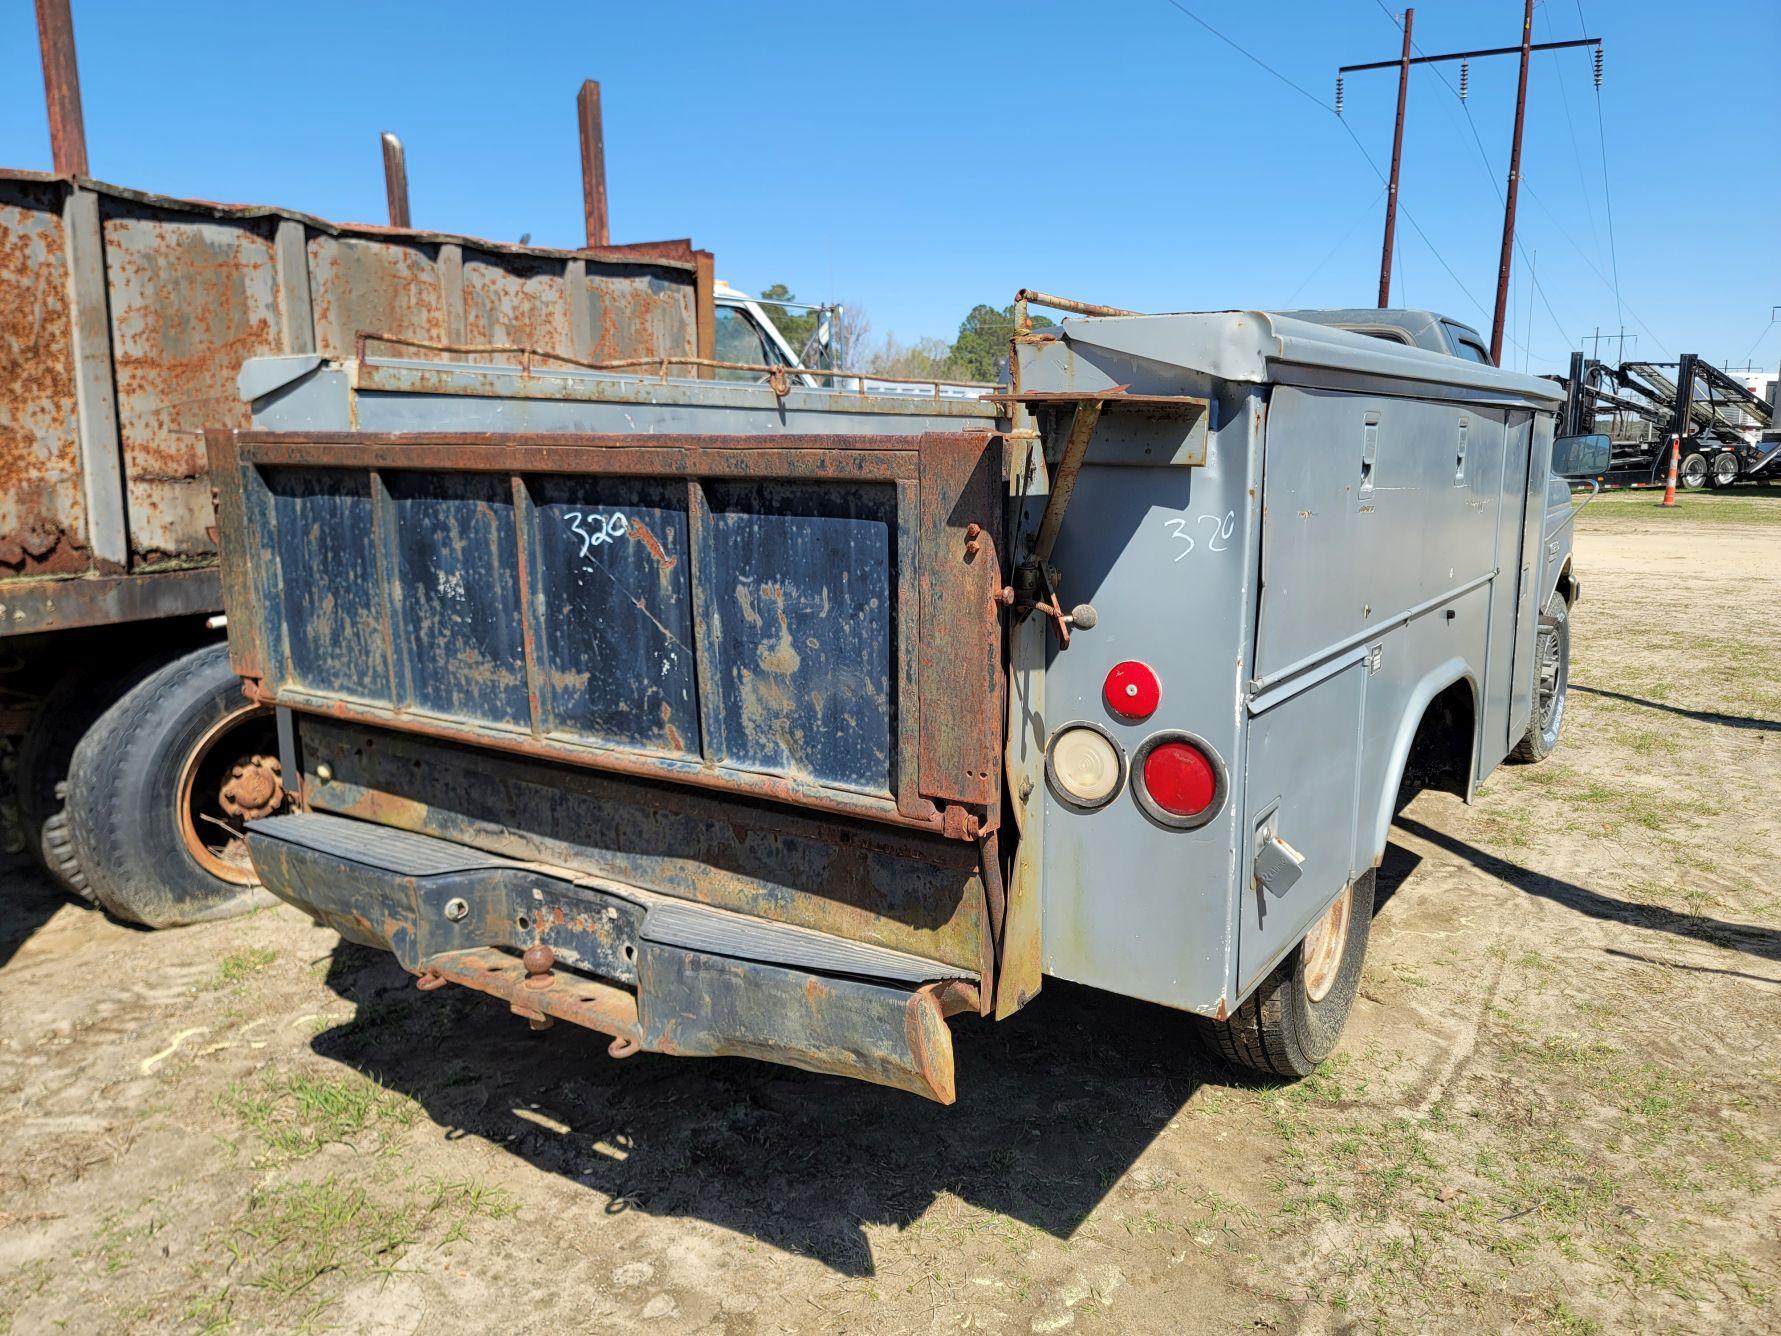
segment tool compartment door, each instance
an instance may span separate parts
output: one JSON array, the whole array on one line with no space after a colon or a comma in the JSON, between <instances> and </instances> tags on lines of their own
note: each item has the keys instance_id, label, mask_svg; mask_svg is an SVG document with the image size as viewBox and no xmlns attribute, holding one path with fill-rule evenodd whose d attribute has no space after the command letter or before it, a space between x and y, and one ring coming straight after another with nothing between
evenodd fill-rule
<instances>
[{"instance_id":1,"label":"tool compartment door","mask_svg":"<svg viewBox=\"0 0 1781 1336\"><path fill-rule=\"evenodd\" d=\"M211 438L223 540L236 555L226 587L234 661L258 697L277 704L572 762L931 825L949 803L988 809L999 793L1000 640L996 613L999 447L986 432L891 436L474 436L218 433Z\"/></svg>"}]
</instances>

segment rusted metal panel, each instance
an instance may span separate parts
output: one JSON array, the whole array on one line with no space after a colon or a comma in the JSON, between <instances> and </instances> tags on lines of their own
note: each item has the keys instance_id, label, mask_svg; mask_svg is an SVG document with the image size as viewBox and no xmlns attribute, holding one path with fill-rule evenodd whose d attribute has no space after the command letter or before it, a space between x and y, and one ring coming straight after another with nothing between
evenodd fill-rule
<instances>
[{"instance_id":1,"label":"rusted metal panel","mask_svg":"<svg viewBox=\"0 0 1781 1336\"><path fill-rule=\"evenodd\" d=\"M357 333L370 330L425 340L444 341L449 337L435 244L391 238L318 233L311 234L308 245L313 316L316 329L316 350L326 357L353 357Z\"/></svg>"},{"instance_id":2,"label":"rusted metal panel","mask_svg":"<svg viewBox=\"0 0 1781 1336\"><path fill-rule=\"evenodd\" d=\"M257 579L229 584L231 618L265 646L260 699L497 747L935 827L967 840L992 821L999 791L997 649L993 533L999 525L998 453L988 432L889 436L476 436L240 433L239 467L217 484L244 493L223 515L259 538Z\"/></svg>"},{"instance_id":3,"label":"rusted metal panel","mask_svg":"<svg viewBox=\"0 0 1781 1336\"><path fill-rule=\"evenodd\" d=\"M234 378L250 357L287 352L352 353L357 333L372 330L420 338L519 342L574 356L685 356L694 348L697 258L685 240L581 251L517 247L436 233L334 223L285 210L175 199L82 179L76 183L44 173L0 171L0 601L44 616L55 610L147 616L167 603L154 591L126 597L114 587L54 595L15 588L40 577L113 576L209 566L217 560L202 430L247 423Z\"/></svg>"},{"instance_id":4,"label":"rusted metal panel","mask_svg":"<svg viewBox=\"0 0 1781 1336\"><path fill-rule=\"evenodd\" d=\"M214 566L127 576L95 576L78 579L25 579L0 582L0 625L11 635L163 617L188 616L213 611L221 605L218 571Z\"/></svg>"},{"instance_id":5,"label":"rusted metal panel","mask_svg":"<svg viewBox=\"0 0 1781 1336\"><path fill-rule=\"evenodd\" d=\"M214 527L202 433L206 427L244 425L249 411L236 393L235 380L243 361L283 350L273 220L204 220L127 201L101 198L113 361L124 461L133 569L214 560L215 546L208 532Z\"/></svg>"},{"instance_id":6,"label":"rusted metal panel","mask_svg":"<svg viewBox=\"0 0 1781 1336\"><path fill-rule=\"evenodd\" d=\"M582 274L583 296L587 285L585 263L467 252L462 267L465 343L515 344L573 356L578 354L572 285L564 273L571 264ZM480 363L497 360L493 355L477 354L464 359Z\"/></svg>"},{"instance_id":7,"label":"rusted metal panel","mask_svg":"<svg viewBox=\"0 0 1781 1336\"><path fill-rule=\"evenodd\" d=\"M0 581L16 576L79 573L90 565L85 536L85 506L80 482L72 324L69 306L68 264L61 210L64 189L50 182L0 181Z\"/></svg>"},{"instance_id":8,"label":"rusted metal panel","mask_svg":"<svg viewBox=\"0 0 1781 1336\"><path fill-rule=\"evenodd\" d=\"M515 755L314 715L295 717L307 807L437 837L515 859L548 863L681 899L946 963L974 974L980 971L987 920L978 850L971 844L868 820L818 813Z\"/></svg>"}]
</instances>

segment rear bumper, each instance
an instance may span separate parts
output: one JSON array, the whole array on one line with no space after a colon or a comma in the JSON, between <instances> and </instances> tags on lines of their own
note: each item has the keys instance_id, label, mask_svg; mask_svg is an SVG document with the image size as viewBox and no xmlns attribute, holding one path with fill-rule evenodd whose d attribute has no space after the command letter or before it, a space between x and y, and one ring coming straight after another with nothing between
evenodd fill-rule
<instances>
[{"instance_id":1,"label":"rear bumper","mask_svg":"<svg viewBox=\"0 0 1781 1336\"><path fill-rule=\"evenodd\" d=\"M953 1052L946 1016L977 1005L977 979L953 966L492 854L440 839L340 817L308 813L251 822L248 839L255 867L270 890L356 942L388 949L425 989L455 982L507 1000L514 1012L540 1026L556 1018L612 1035L615 1057L642 1050L687 1056L746 1056L871 1081L951 1104L954 1097Z\"/></svg>"}]
</instances>

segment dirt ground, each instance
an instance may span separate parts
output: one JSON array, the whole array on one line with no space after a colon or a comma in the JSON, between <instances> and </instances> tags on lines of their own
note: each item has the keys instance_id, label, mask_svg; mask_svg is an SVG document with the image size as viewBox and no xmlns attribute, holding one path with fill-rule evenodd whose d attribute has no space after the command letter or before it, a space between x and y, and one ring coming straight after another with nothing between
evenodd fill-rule
<instances>
[{"instance_id":1,"label":"dirt ground","mask_svg":"<svg viewBox=\"0 0 1781 1336\"><path fill-rule=\"evenodd\" d=\"M1196 1053L1179 1016L1059 984L1009 1024L957 1021L960 1100L949 1110L894 1092L750 1062L607 1058L602 1039L562 1026L534 1036L495 1003L451 989L422 995L397 968L280 907L227 923L151 935L67 903L20 865L0 878L0 1333L291 1330L914 1331L1777 1330L1781 1313L1781 496L1739 492L1660 513L1650 493L1601 500L1580 521L1573 685L1563 747L1546 765L1499 769L1474 804L1423 793L1395 827L1361 1000L1339 1054L1316 1078L1279 1089L1242 1081Z\"/></svg>"}]
</instances>

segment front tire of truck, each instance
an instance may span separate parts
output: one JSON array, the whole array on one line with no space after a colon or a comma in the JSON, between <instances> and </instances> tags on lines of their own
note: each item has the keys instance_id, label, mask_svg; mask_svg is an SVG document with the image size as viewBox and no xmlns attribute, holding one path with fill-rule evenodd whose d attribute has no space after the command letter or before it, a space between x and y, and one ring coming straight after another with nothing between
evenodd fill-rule
<instances>
[{"instance_id":1,"label":"front tire of truck","mask_svg":"<svg viewBox=\"0 0 1781 1336\"><path fill-rule=\"evenodd\" d=\"M1562 728L1568 691L1569 651L1568 605L1563 595L1555 591L1540 618L1536 640L1534 701L1527 733L1511 753L1511 759L1520 763L1536 763L1545 759L1557 748Z\"/></svg>"},{"instance_id":2,"label":"front tire of truck","mask_svg":"<svg viewBox=\"0 0 1781 1336\"><path fill-rule=\"evenodd\" d=\"M1266 1076L1298 1079L1310 1075L1335 1048L1358 991L1373 913L1377 871L1370 869L1350 884L1306 935L1299 945L1227 1020L1204 1022L1203 1032L1212 1051L1230 1065Z\"/></svg>"},{"instance_id":3,"label":"front tire of truck","mask_svg":"<svg viewBox=\"0 0 1781 1336\"><path fill-rule=\"evenodd\" d=\"M246 857L242 828L246 820L278 810L284 804L272 712L245 701L223 645L216 643L172 661L134 687L101 717L76 748L69 772L68 807L72 839L94 899L117 917L158 928L228 917L270 902Z\"/></svg>"}]
</instances>

